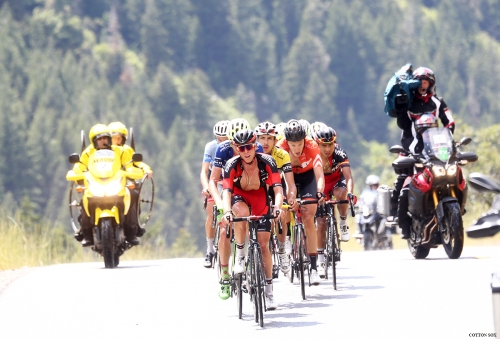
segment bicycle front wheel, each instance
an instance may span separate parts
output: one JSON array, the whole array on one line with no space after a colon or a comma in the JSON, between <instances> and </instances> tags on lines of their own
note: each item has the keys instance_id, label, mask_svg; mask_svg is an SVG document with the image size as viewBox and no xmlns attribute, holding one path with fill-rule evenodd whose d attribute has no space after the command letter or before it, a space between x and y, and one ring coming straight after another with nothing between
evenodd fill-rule
<instances>
[{"instance_id":1,"label":"bicycle front wheel","mask_svg":"<svg viewBox=\"0 0 500 339\"><path fill-rule=\"evenodd\" d=\"M255 278L256 288L256 292L254 301L255 303L258 315L258 319L256 319L260 326L263 327L263 323L264 295L263 296L264 290L264 284L265 280L263 270L262 259L261 255L260 248L256 248L254 251Z\"/></svg>"},{"instance_id":2,"label":"bicycle front wheel","mask_svg":"<svg viewBox=\"0 0 500 339\"><path fill-rule=\"evenodd\" d=\"M299 239L299 245L298 249L299 249L298 255L299 253L298 272L298 276L300 280L301 289L301 293L303 300L306 300L305 294L305 290L304 263L304 259L305 255L304 248L305 245L304 240L303 233L300 229L297 235Z\"/></svg>"}]
</instances>

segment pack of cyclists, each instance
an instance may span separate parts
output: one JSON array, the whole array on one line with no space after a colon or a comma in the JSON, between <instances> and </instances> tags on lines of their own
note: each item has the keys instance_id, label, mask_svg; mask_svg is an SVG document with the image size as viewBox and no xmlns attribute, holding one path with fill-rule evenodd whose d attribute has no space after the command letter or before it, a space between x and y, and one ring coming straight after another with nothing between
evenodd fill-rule
<instances>
[{"instance_id":1,"label":"pack of cyclists","mask_svg":"<svg viewBox=\"0 0 500 339\"><path fill-rule=\"evenodd\" d=\"M285 123L274 124L268 121L260 123L253 129L245 119L238 118L230 121L220 121L214 127L215 140L206 144L200 179L203 187L202 194L212 205L216 205L221 215L219 245L221 273L219 297L225 301L230 295L229 257L231 253L230 239L225 236L226 228L230 227L232 218L276 213L284 226L282 234L277 234L279 266L286 275L290 269L289 257L291 250L289 231L291 214L282 210L282 203L286 203L293 210L299 208L296 199L317 201L318 203L300 206L306 234L306 245L310 261L310 284L317 286L325 276L324 251L326 240L326 227L324 219L317 215L318 206L333 196L337 199L348 199L355 205L357 198L353 193L354 183L347 155L336 141L337 134L332 128L321 122L310 124L306 121L293 119ZM268 244L274 223L267 221L258 226L258 239L261 246L266 281L265 288L267 310L276 309L277 304L273 297L272 270L273 264ZM244 245L248 235L248 225L244 222L234 223L234 237L236 244L236 261L233 268L234 274L243 273L246 261ZM212 226L212 207L207 207L206 235L207 239L207 252L204 262L204 267L211 268L213 263L215 230ZM348 204L338 205L342 241L349 241L350 235L346 221Z\"/></svg>"}]
</instances>

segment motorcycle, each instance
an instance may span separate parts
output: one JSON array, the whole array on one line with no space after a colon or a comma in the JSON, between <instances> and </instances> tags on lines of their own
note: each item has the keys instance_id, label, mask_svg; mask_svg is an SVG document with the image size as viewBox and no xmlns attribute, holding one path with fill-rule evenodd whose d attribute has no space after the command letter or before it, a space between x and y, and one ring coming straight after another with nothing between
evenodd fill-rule
<instances>
[{"instance_id":1,"label":"motorcycle","mask_svg":"<svg viewBox=\"0 0 500 339\"><path fill-rule=\"evenodd\" d=\"M388 227L386 217L380 214L377 209L377 193L373 192L360 195L360 201L355 218L356 224L358 225L360 233L354 235L358 243L363 245L365 251L374 250L392 249L393 247L391 227Z\"/></svg>"},{"instance_id":2,"label":"motorcycle","mask_svg":"<svg viewBox=\"0 0 500 339\"><path fill-rule=\"evenodd\" d=\"M127 250L133 246L125 241L123 222L130 206L130 190L135 187L135 180L144 178L142 170L131 166L126 171L122 170L120 160L116 158L113 150L103 149L97 151L90 156L87 171L83 172L76 172L71 170L67 173L66 180L78 183L75 191L83 193L81 204L82 213L86 213L90 218L93 229L94 245L92 249L103 256L106 268L113 268L119 265L119 257ZM73 154L69 156L69 163L75 164L80 162L79 154ZM142 162L142 155L137 153L132 156L132 162Z\"/></svg>"},{"instance_id":3,"label":"motorcycle","mask_svg":"<svg viewBox=\"0 0 500 339\"><path fill-rule=\"evenodd\" d=\"M427 257L431 248L436 248L442 244L448 257L453 260L459 258L463 250L464 234L462 216L465 212L465 207L468 187L460 167L478 160L477 154L470 152L460 152L460 148L470 143L471 139L467 137L463 138L457 143L453 141L452 133L448 128L431 127L421 132L424 148L421 154L415 155L410 155L399 145L390 147L390 152L402 155L391 164L397 172L411 169L414 174L408 177L403 185L408 188L408 214L412 219L408 244L411 254L417 259L423 259Z\"/></svg>"}]
</instances>

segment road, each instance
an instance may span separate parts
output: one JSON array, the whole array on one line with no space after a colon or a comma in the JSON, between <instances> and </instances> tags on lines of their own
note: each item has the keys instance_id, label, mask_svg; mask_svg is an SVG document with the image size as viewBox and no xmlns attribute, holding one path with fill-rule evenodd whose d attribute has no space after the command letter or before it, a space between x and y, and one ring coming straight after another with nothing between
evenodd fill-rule
<instances>
[{"instance_id":1,"label":"road","mask_svg":"<svg viewBox=\"0 0 500 339\"><path fill-rule=\"evenodd\" d=\"M300 286L291 284L283 275L275 282L274 293L280 308L265 313L263 330L254 322L251 305L248 298L244 298L243 321L236 317L236 299L220 300L217 295L216 271L202 267L202 259L175 259L152 261L126 261L126 254L118 269L103 269L103 263L65 264L37 269L13 282L0 296L0 338L173 338L227 338L237 336L243 338L290 338L299 336L306 338L470 338L469 333L494 333L490 284L491 273L500 268L500 248L465 248L462 257L456 261L447 259L443 248L431 250L428 260L414 260L406 250L367 252L345 252L338 266L338 291L333 290L331 281L324 281L318 287L306 287L307 301L301 301Z\"/></svg>"}]
</instances>

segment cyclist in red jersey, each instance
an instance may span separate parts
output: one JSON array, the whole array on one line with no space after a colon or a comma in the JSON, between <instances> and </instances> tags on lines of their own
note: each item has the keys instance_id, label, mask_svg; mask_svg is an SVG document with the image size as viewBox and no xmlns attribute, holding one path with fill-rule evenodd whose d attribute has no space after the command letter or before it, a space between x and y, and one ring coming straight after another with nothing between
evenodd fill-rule
<instances>
[{"instance_id":1,"label":"cyclist in red jersey","mask_svg":"<svg viewBox=\"0 0 500 339\"><path fill-rule=\"evenodd\" d=\"M357 200L356 196L352 193L354 189L354 183L347 154L336 142L336 133L334 129L330 127L322 127L315 131L313 137L319 147L323 163L323 170L325 177L325 188L324 193L328 198L333 194L337 200L342 200L349 199L354 205ZM325 277L324 252L326 241L326 216L322 217L317 216L316 220L318 239L318 272L321 278ZM341 241L349 241L350 237L349 229L346 222L348 208L348 204L339 204L337 207L339 212L341 237Z\"/></svg>"},{"instance_id":2,"label":"cyclist in red jersey","mask_svg":"<svg viewBox=\"0 0 500 339\"><path fill-rule=\"evenodd\" d=\"M252 215L262 215L271 214L271 208L267 193L267 186L273 187L275 195L275 211L281 212L281 206L283 202L283 193L280 176L275 162L271 156L256 152L256 136L253 130L244 129L237 132L232 141L238 149L240 155L229 160L224 168L223 191L222 197L223 201L224 216L222 220L221 234L219 243L220 259L222 270L220 297L224 300L230 296L230 278L228 270L228 264L231 250L229 240L226 236L226 229L229 225L233 216L242 217L250 215L250 207ZM272 270L273 264L268 244L269 244L271 225L270 220L263 220L258 227L258 241L261 248L266 279L265 294L267 309L275 309L276 305L273 298L272 285ZM245 265L244 243L248 232L246 222L237 222L234 226L237 259L233 269L235 274L243 273Z\"/></svg>"},{"instance_id":3,"label":"cyclist in red jersey","mask_svg":"<svg viewBox=\"0 0 500 339\"><path fill-rule=\"evenodd\" d=\"M296 120L289 120L284 129L285 139L280 140L276 145L289 152L295 182L299 189L301 199L318 199L321 204L324 200L324 183L323 165L318 145L310 138L306 136L306 132L303 124ZM317 205L305 205L301 207L303 223L304 223L306 235L306 243L311 261L311 285L319 285L320 279L317 270L317 236L314 221Z\"/></svg>"}]
</instances>

